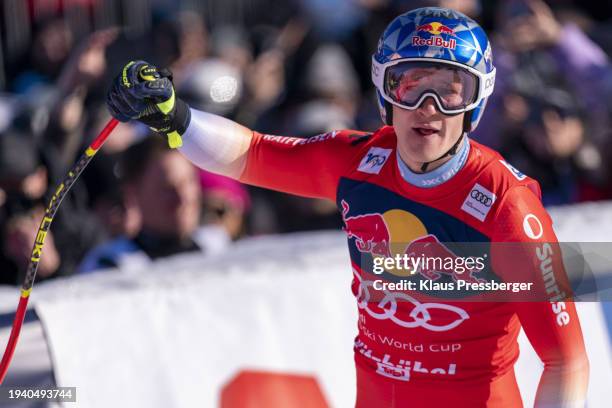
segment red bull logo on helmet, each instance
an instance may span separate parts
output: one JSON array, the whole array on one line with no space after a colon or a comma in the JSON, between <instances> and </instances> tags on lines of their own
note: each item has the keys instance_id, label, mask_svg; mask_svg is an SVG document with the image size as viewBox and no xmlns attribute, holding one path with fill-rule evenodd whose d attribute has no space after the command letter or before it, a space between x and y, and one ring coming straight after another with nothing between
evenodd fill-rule
<instances>
[{"instance_id":1,"label":"red bull logo on helmet","mask_svg":"<svg viewBox=\"0 0 612 408\"><path fill-rule=\"evenodd\" d=\"M418 35L412 36L412 46L433 46L451 49L456 49L456 40L451 38L446 40L439 35L453 36L452 37L456 35L454 30L447 26L439 22L432 22L416 26L415 32ZM420 33L426 33L430 34L430 38L425 38L420 35Z\"/></svg>"},{"instance_id":2,"label":"red bull logo on helmet","mask_svg":"<svg viewBox=\"0 0 612 408\"><path fill-rule=\"evenodd\" d=\"M374 258L393 258L402 257L411 261L406 269L385 268L386 272L399 276L409 276L418 274L432 281L436 281L445 275L456 281L461 280L471 283L485 282L474 275L483 270L484 265L477 262L469 262L475 258L458 256L434 235L429 233L422 222L415 215L403 210L395 209L380 213L372 213L349 216L350 206L346 201L342 199L342 217L345 225L344 229L349 240L354 239L355 246L359 252L370 255Z\"/></svg>"},{"instance_id":3,"label":"red bull logo on helmet","mask_svg":"<svg viewBox=\"0 0 612 408\"><path fill-rule=\"evenodd\" d=\"M432 22L417 26L415 32L427 32L434 35L445 34L455 36L455 31L447 26L441 23L437 22Z\"/></svg>"}]
</instances>

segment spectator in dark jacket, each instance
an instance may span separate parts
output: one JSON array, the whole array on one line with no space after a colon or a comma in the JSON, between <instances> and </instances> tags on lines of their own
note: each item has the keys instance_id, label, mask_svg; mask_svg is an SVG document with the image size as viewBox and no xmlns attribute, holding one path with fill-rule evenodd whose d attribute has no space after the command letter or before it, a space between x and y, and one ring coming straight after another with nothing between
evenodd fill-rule
<instances>
[{"instance_id":1,"label":"spectator in dark jacket","mask_svg":"<svg viewBox=\"0 0 612 408\"><path fill-rule=\"evenodd\" d=\"M196 169L178 151L169 149L163 139L151 136L129 147L125 152L121 162L121 175L125 200L139 209L141 220L141 229L134 238L122 237L110 241L92 250L85 258L79 269L83 273L105 268L117 267L122 268L141 267L156 259L187 252L199 252L211 253L223 249L229 241L229 237L221 227L215 226L200 227L201 192Z\"/></svg>"}]
</instances>

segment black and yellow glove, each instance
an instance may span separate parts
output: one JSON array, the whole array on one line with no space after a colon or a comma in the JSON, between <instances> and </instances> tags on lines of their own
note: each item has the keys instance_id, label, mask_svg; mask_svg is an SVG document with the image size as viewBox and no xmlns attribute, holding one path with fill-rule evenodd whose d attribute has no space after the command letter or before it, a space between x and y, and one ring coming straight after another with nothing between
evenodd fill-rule
<instances>
[{"instance_id":1,"label":"black and yellow glove","mask_svg":"<svg viewBox=\"0 0 612 408\"><path fill-rule=\"evenodd\" d=\"M186 130L190 120L190 110L186 103L176 97L172 81L172 75L168 69L158 69L154 66L143 61L132 61L125 66L120 75L116 77L107 95L107 106L112 116L118 120L124 122L131 120L137 120L150 127L153 131L166 135L170 148L176 148L182 145L182 135Z\"/></svg>"}]
</instances>

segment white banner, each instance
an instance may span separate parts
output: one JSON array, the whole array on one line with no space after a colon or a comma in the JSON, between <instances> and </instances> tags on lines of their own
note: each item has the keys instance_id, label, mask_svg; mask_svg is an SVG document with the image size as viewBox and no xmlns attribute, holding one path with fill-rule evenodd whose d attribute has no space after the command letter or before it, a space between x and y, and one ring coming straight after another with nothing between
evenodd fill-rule
<instances>
[{"instance_id":1,"label":"white banner","mask_svg":"<svg viewBox=\"0 0 612 408\"><path fill-rule=\"evenodd\" d=\"M35 286L32 299L45 329L58 386L77 386L77 406L90 408L115 406L156 407L218 407L222 388L244 370L267 371L316 378L326 401L333 407L350 407L354 405L355 383L352 349L357 317L355 302L349 287L352 276L344 235L338 231L250 239L238 244L227 254L214 257L184 256L158 262L148 270L125 273L110 271ZM605 406L612 378L610 342L600 303L579 303L578 308L591 364L589 407ZM516 370L525 405L531 406L542 365L522 333L520 339L521 354ZM561 217L568 232L558 229L560 240L586 240L586 232L601 227L597 224L585 225L584 213L577 209L552 211L554 218ZM3 291L0 303L5 306L18 298ZM583 224L573 221L571 217L582 217Z\"/></svg>"}]
</instances>

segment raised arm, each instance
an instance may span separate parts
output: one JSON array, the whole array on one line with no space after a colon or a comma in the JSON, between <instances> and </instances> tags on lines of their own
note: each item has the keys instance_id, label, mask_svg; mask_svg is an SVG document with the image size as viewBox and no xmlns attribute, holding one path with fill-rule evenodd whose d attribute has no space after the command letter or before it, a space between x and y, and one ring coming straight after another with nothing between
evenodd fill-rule
<instances>
[{"instance_id":1,"label":"raised arm","mask_svg":"<svg viewBox=\"0 0 612 408\"><path fill-rule=\"evenodd\" d=\"M196 165L206 170L234 178L246 183L303 196L335 200L336 189L339 179L353 163L361 147L353 143L355 136L362 136L364 132L346 131L335 131L306 139L293 137L265 135L256 132L223 117L189 108L183 101L176 97L169 73L158 69L143 61L138 61L127 64L108 93L107 104L112 115L120 121L137 120L147 125L156 132L167 136L170 147L176 148Z\"/></svg>"},{"instance_id":2,"label":"raised arm","mask_svg":"<svg viewBox=\"0 0 612 408\"><path fill-rule=\"evenodd\" d=\"M252 141L253 131L231 120L214 114L191 109L191 119L186 131L183 135L183 144L178 150L200 168L236 179L240 177L244 170L246 165L249 149Z\"/></svg>"},{"instance_id":3,"label":"raised arm","mask_svg":"<svg viewBox=\"0 0 612 408\"><path fill-rule=\"evenodd\" d=\"M183 145L179 149L190 160L199 167L237 179L244 183L302 196L335 200L336 188L340 178L352 164L360 148L350 141L356 136L362 136L363 132L344 130L335 131L307 138L269 135L258 133L220 116L191 109L191 121L183 137Z\"/></svg>"}]
</instances>

